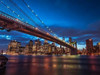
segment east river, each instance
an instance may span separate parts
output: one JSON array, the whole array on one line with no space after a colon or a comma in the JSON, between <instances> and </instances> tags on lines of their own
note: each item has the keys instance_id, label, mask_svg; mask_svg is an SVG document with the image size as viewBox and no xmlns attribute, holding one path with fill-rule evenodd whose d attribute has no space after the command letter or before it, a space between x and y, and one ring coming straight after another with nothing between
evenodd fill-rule
<instances>
[{"instance_id":1,"label":"east river","mask_svg":"<svg viewBox=\"0 0 100 75\"><path fill-rule=\"evenodd\" d=\"M8 57L9 60L7 64L5 69L0 71L0 75L100 75L100 56L28 56L22 55L16 56L6 55L4 56Z\"/></svg>"}]
</instances>

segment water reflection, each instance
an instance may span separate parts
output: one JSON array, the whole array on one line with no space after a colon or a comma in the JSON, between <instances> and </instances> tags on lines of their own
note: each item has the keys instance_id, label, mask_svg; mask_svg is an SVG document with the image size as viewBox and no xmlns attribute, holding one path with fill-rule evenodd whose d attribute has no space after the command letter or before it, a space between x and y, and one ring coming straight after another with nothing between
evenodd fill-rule
<instances>
[{"instance_id":1,"label":"water reflection","mask_svg":"<svg viewBox=\"0 0 100 75\"><path fill-rule=\"evenodd\" d=\"M60 57L52 56L24 56L20 55L22 56L7 56L9 59L9 61L8 61L6 69L2 71L0 71L0 75L82 75L86 74L84 75L88 75L92 74L90 75L100 74L99 71L100 73L100 57L91 57L83 56L85 57L81 56L67 57L58 56Z\"/></svg>"}]
</instances>

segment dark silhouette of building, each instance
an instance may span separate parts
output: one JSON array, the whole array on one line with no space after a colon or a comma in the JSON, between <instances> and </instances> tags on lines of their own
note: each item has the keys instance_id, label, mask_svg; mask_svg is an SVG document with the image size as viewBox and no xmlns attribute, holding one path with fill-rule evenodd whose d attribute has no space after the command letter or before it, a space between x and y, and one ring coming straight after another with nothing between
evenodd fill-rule
<instances>
[{"instance_id":1,"label":"dark silhouette of building","mask_svg":"<svg viewBox=\"0 0 100 75\"><path fill-rule=\"evenodd\" d=\"M29 42L29 53L32 53L33 47L33 41L31 39Z\"/></svg>"},{"instance_id":2,"label":"dark silhouette of building","mask_svg":"<svg viewBox=\"0 0 100 75\"><path fill-rule=\"evenodd\" d=\"M86 42L86 49L88 54L89 54L93 53L93 40L91 39L87 39Z\"/></svg>"},{"instance_id":3,"label":"dark silhouette of building","mask_svg":"<svg viewBox=\"0 0 100 75\"><path fill-rule=\"evenodd\" d=\"M96 44L93 49L94 49L95 56L96 55L100 55L100 41L98 44L97 42L97 46Z\"/></svg>"},{"instance_id":4,"label":"dark silhouette of building","mask_svg":"<svg viewBox=\"0 0 100 75\"><path fill-rule=\"evenodd\" d=\"M100 42L98 43L97 44L97 45L99 49L98 49L100 53Z\"/></svg>"}]
</instances>

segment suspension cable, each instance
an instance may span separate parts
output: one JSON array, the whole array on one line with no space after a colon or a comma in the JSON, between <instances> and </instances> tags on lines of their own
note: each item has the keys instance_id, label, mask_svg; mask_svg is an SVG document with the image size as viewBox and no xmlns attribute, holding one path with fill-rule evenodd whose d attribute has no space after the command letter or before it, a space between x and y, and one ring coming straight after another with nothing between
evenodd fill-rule
<instances>
[{"instance_id":1,"label":"suspension cable","mask_svg":"<svg viewBox=\"0 0 100 75\"><path fill-rule=\"evenodd\" d=\"M9 10L13 13L23 21L25 21L26 24L27 22L27 24L29 23L22 18L22 17L13 10L2 1L0 0L1 3ZM34 28L34 26L29 24L31 26Z\"/></svg>"},{"instance_id":2,"label":"suspension cable","mask_svg":"<svg viewBox=\"0 0 100 75\"><path fill-rule=\"evenodd\" d=\"M45 26L48 30L49 31L55 35L56 35L46 24L42 21L34 11L35 10L32 10L30 6L23 0L22 0L24 3L29 9L32 13L34 15L35 15L38 20Z\"/></svg>"},{"instance_id":3,"label":"suspension cable","mask_svg":"<svg viewBox=\"0 0 100 75\"><path fill-rule=\"evenodd\" d=\"M19 11L20 11L30 20L36 25L43 31L45 32L36 22L23 11L14 1L10 0L9 0L15 7L16 5L16 9L17 7Z\"/></svg>"}]
</instances>

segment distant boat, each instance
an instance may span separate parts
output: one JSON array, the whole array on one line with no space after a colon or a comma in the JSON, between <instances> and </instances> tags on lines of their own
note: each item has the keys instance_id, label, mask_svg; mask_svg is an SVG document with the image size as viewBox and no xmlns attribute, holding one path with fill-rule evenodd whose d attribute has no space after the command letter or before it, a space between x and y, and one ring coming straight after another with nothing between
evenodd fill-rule
<instances>
[{"instance_id":1,"label":"distant boat","mask_svg":"<svg viewBox=\"0 0 100 75\"><path fill-rule=\"evenodd\" d=\"M0 69L2 69L6 67L6 64L8 60L8 58L2 55L0 55Z\"/></svg>"}]
</instances>

